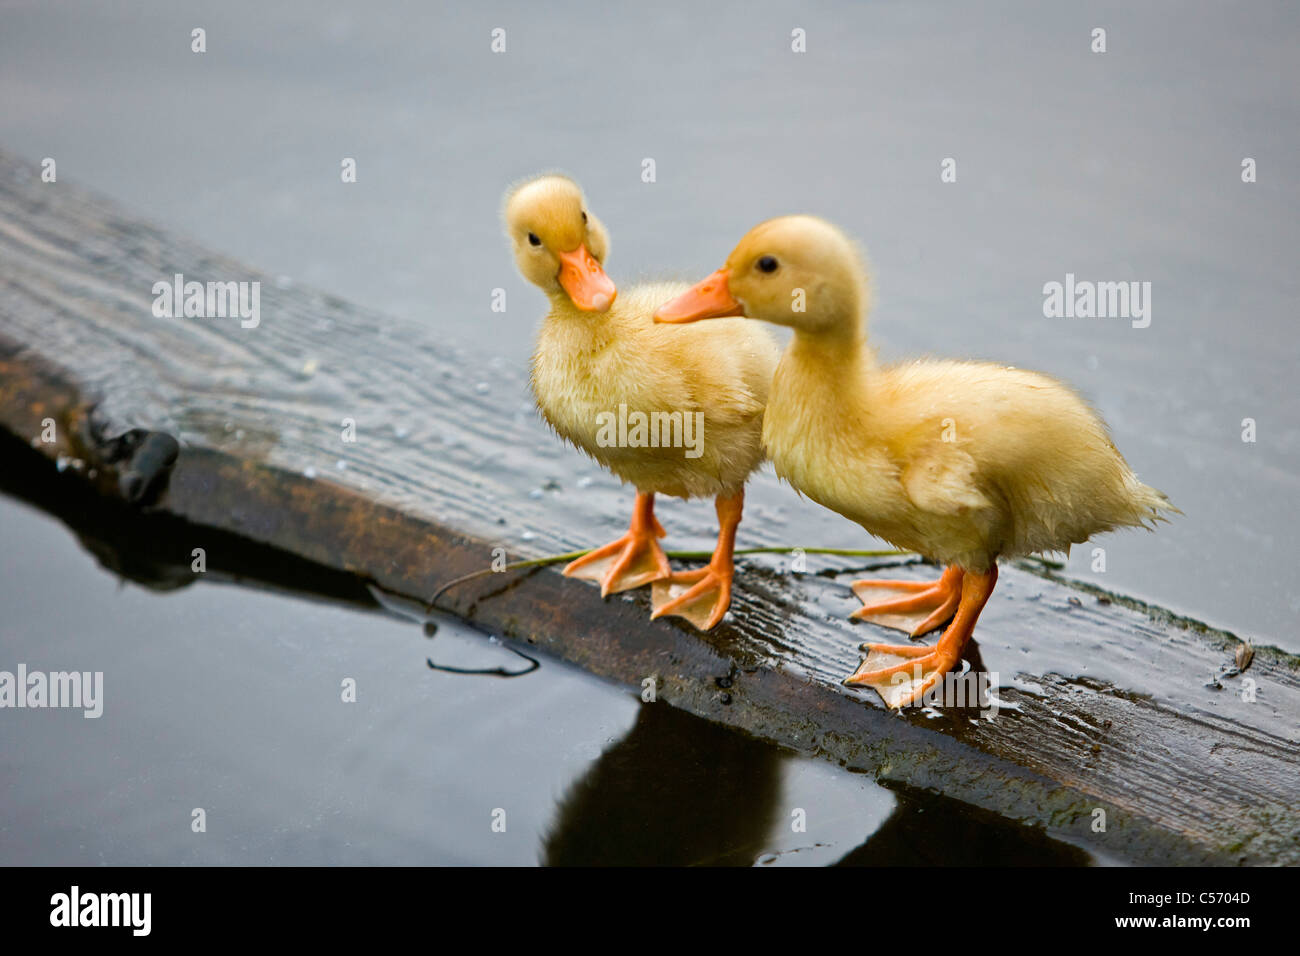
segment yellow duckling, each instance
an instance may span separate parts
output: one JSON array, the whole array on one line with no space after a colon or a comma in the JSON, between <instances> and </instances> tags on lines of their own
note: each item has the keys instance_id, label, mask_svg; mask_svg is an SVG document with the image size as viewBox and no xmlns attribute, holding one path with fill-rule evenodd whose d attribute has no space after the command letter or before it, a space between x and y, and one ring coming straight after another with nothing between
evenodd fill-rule
<instances>
[{"instance_id":1,"label":"yellow duckling","mask_svg":"<svg viewBox=\"0 0 1300 956\"><path fill-rule=\"evenodd\" d=\"M846 684L874 686L891 708L914 704L956 664L996 583L998 558L1064 550L1098 533L1126 526L1143 526L1173 509L1165 495L1141 483L1109 438L1104 421L1067 386L1045 375L981 362L929 360L881 366L866 341L867 277L855 245L833 225L811 216L790 216L763 222L745 236L719 270L658 311L655 320L672 324L738 314L795 329L774 377L762 437L779 476L803 494L858 523L874 535L945 564L944 574L935 582L862 581L853 586L866 605L852 616L895 626L898 614L921 619L912 636L923 634L952 619L936 646L867 644L868 656ZM905 595L869 604L863 596L879 588Z\"/></svg>"},{"instance_id":2,"label":"yellow duckling","mask_svg":"<svg viewBox=\"0 0 1300 956\"><path fill-rule=\"evenodd\" d=\"M532 385L540 411L556 432L638 490L627 534L567 565L564 574L601 581L602 596L654 582L654 617L675 613L707 631L721 620L730 603L735 532L742 515L744 482L763 460L760 430L768 391L779 353L765 330L740 320L712 324L686 336L653 323L653 309L688 289L684 283L645 283L619 292L601 267L609 250L608 233L589 208L577 183L553 173L526 181L507 193L504 219L520 272L546 293L552 306L541 328L532 363ZM666 534L653 514L655 494L688 498L714 496L721 531L711 561L702 569L673 573L657 539Z\"/></svg>"}]
</instances>

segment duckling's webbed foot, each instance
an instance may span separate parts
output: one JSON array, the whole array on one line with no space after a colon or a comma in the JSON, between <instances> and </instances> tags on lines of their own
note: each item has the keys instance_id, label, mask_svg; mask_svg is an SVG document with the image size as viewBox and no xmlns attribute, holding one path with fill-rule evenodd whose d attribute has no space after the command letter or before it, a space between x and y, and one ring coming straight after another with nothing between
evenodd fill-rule
<instances>
[{"instance_id":1,"label":"duckling's webbed foot","mask_svg":"<svg viewBox=\"0 0 1300 956\"><path fill-rule=\"evenodd\" d=\"M887 627L908 632L915 637L932 631L950 619L957 609L962 591L963 571L955 566L947 568L942 576L934 581L922 582L903 580L863 580L852 583L853 592L864 602L864 606L850 615L852 619L869 621ZM868 601L868 594L878 599L883 591L887 598Z\"/></svg>"},{"instance_id":2,"label":"duckling's webbed foot","mask_svg":"<svg viewBox=\"0 0 1300 956\"><path fill-rule=\"evenodd\" d=\"M667 615L683 617L701 630L709 630L721 621L729 607L731 594L732 570L716 568L711 564L703 568L672 574L667 578L654 582L652 590L653 619Z\"/></svg>"},{"instance_id":3,"label":"duckling's webbed foot","mask_svg":"<svg viewBox=\"0 0 1300 956\"><path fill-rule=\"evenodd\" d=\"M957 613L935 646L866 643L860 648L869 652L853 675L845 679L844 684L851 686L869 686L875 689L890 708L902 708L920 702L960 660L963 649L973 633L973 628L996 583L997 569L995 564L987 573L968 572L962 575Z\"/></svg>"},{"instance_id":4,"label":"duckling's webbed foot","mask_svg":"<svg viewBox=\"0 0 1300 956\"><path fill-rule=\"evenodd\" d=\"M897 645L868 643L861 646L869 652L855 673L843 681L847 686L868 686L874 688L889 708L901 708L915 704L941 680L944 674L955 666L960 657L942 651L936 646Z\"/></svg>"},{"instance_id":5,"label":"duckling's webbed foot","mask_svg":"<svg viewBox=\"0 0 1300 956\"><path fill-rule=\"evenodd\" d=\"M710 630L720 622L729 608L734 570L733 555L735 534L743 509L743 490L731 496L720 496L715 500L720 526L718 542L709 564L703 568L675 573L654 583L652 591L652 619L668 615L683 617L701 630Z\"/></svg>"},{"instance_id":6,"label":"duckling's webbed foot","mask_svg":"<svg viewBox=\"0 0 1300 956\"><path fill-rule=\"evenodd\" d=\"M639 587L670 575L671 567L657 539L663 537L666 533L653 514L653 493L638 493L633 515L628 532L621 537L576 559L567 565L563 572L567 576L600 581L602 597Z\"/></svg>"}]
</instances>

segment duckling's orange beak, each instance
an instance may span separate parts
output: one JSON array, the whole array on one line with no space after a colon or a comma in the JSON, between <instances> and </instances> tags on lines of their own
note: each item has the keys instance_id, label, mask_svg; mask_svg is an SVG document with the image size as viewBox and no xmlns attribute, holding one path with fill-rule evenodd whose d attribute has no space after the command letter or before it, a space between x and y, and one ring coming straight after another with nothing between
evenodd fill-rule
<instances>
[{"instance_id":1,"label":"duckling's orange beak","mask_svg":"<svg viewBox=\"0 0 1300 956\"><path fill-rule=\"evenodd\" d=\"M729 269L723 268L712 274L679 296L659 308L654 315L654 322L676 324L687 323L709 318L743 316L743 307L731 294L728 287Z\"/></svg>"},{"instance_id":2,"label":"duckling's orange beak","mask_svg":"<svg viewBox=\"0 0 1300 956\"><path fill-rule=\"evenodd\" d=\"M617 295L617 288L583 243L571 252L557 254L561 264L557 280L579 310L590 312L605 312L611 307Z\"/></svg>"}]
</instances>

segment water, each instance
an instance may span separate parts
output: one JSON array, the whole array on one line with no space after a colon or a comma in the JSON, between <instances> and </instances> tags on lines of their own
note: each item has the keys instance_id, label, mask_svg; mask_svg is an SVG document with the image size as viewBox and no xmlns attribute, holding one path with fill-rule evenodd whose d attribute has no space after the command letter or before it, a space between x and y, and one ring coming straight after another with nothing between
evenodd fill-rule
<instances>
[{"instance_id":1,"label":"water","mask_svg":"<svg viewBox=\"0 0 1300 956\"><path fill-rule=\"evenodd\" d=\"M1089 548L1075 549L1070 572L1296 652L1298 510L1300 399L1291 383L1300 341L1292 318L1300 284L1292 261L1300 234L1298 185L1285 166L1298 149L1296 40L1300 11L1290 4L1100 3L1070 10L1034 4L822 4L810 10L766 2L710 6L677 2L600 9L501 3L458 10L419 3L192 4L155 0L128 5L10 1L0 15L0 143L34 160L54 156L61 176L98 188L136 211L258 266L395 314L418 318L483 354L523 364L543 302L515 273L497 222L500 196L512 179L557 166L576 174L613 234L612 276L623 282L647 274L704 275L759 218L799 210L831 216L867 244L878 281L872 336L887 359L925 352L993 359L1065 377L1098 405L1134 468L1187 513L1161 532L1104 538L1105 572ZM1152 325L1138 330L1125 320L1044 319L1042 286L1070 272L1082 279L1151 281ZM825 546L868 546L859 528L763 484L754 499L781 496ZM207 29L208 53L190 53L190 29ZM342 158L358 160L358 183L340 183ZM1094 26L1107 29L1107 53L1089 51ZM940 161L957 160L957 183L940 183ZM506 53L489 52L492 28L506 28ZM793 27L807 31L807 53L790 52ZM1258 182L1241 183L1240 162L1256 159ZM496 287L508 291L507 313L489 311ZM642 183L643 159L655 159L657 182ZM1257 442L1241 441L1245 418L1256 421Z\"/></svg>"},{"instance_id":2,"label":"water","mask_svg":"<svg viewBox=\"0 0 1300 956\"><path fill-rule=\"evenodd\" d=\"M644 863L777 865L892 864L932 860L1080 864L1093 860L1087 852L933 797L899 795L818 761L801 758L605 683L546 657L524 677L461 676L428 667L518 671L529 666L503 644L446 619L432 627L386 614L359 583L223 535L207 537L209 570L201 576L151 563L171 536L193 543L198 532L177 523L98 511L50 468L7 443L1 490L30 499L0 496L0 577L7 595L0 630L0 671L103 671L103 716L87 720L80 710L5 709L0 714L0 865L199 864L536 864ZM37 507L52 502L66 509L67 526ZM344 702L344 681L354 681L355 702ZM202 810L206 831L194 832L195 809Z\"/></svg>"}]
</instances>

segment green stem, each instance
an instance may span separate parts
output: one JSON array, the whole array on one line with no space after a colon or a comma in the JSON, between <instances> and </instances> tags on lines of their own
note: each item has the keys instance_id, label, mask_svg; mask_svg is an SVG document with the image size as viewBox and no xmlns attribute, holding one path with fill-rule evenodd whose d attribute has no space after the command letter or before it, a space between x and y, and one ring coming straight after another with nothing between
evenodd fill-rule
<instances>
[{"instance_id":1,"label":"green stem","mask_svg":"<svg viewBox=\"0 0 1300 956\"><path fill-rule=\"evenodd\" d=\"M458 577L441 586L426 604L426 610L432 610L440 596L449 589L459 584L490 573L500 573L570 561L589 553L591 548L508 563L499 570L487 568ZM910 556L916 552L892 549L872 550L830 548L758 547L734 550L734 555L767 554L788 554L799 550L803 553L851 557L887 557ZM709 560L712 556L712 551L669 551L665 554L671 559L684 560Z\"/></svg>"},{"instance_id":2,"label":"green stem","mask_svg":"<svg viewBox=\"0 0 1300 956\"><path fill-rule=\"evenodd\" d=\"M808 547L761 547L757 548L738 549L733 552L738 555L768 553L778 554L791 553L797 550L809 554L815 554L851 557L889 557L912 556L917 552L895 549L878 549L874 550ZM711 556L710 552L703 554L707 557Z\"/></svg>"}]
</instances>

